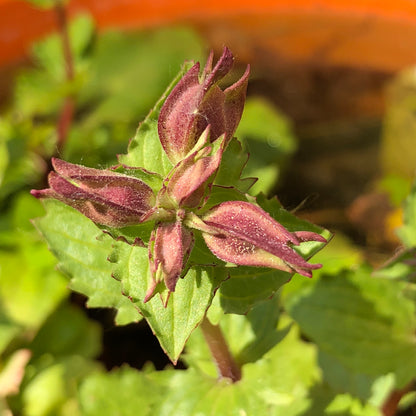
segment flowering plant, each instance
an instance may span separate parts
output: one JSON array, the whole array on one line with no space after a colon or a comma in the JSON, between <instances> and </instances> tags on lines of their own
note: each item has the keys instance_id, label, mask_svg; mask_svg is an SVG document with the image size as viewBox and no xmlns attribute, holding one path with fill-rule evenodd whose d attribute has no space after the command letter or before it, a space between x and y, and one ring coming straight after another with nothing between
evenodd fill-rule
<instances>
[{"instance_id":1,"label":"flowering plant","mask_svg":"<svg viewBox=\"0 0 416 416\"><path fill-rule=\"evenodd\" d=\"M283 166L288 168L281 190L289 201L286 185L305 197L314 189L325 199L326 191L313 181L327 175L328 148L309 147L306 161L301 150L289 167L285 164L296 146L289 121L262 97L248 96L242 116L248 72L235 79L230 71L233 58L227 49L216 65L211 55L204 68L188 63L138 129L125 154L116 159L132 129L171 78L171 70L187 56L201 56L193 34L181 29L158 31L150 35L106 33L94 38L92 21L85 16L76 20L69 35L62 20L61 41L55 36L39 44L34 61L38 67L26 70L16 85L17 97L0 119L1 155L0 306L0 409L9 414L139 415L329 415L390 416L403 413L398 409L413 404L415 365L415 226L416 188L397 179L382 184L394 188L394 207L398 207L398 187L405 202L383 226L380 215L386 207L387 196L360 200L349 214L351 220L361 219L354 228L343 219L331 244L318 253L332 235L285 210L276 198L268 199L259 192L272 192ZM346 197L357 182L329 174L337 199ZM333 209L301 211L332 224ZM386 237L396 252L393 259L379 267L388 258ZM392 233L383 234L396 224L402 251ZM51 250L33 229L28 219L38 217L33 221ZM350 241L348 237L366 236L370 245L362 246L364 239ZM342 157L358 167L349 151ZM404 106L396 116L414 111ZM149 326L169 357L160 350ZM394 143L403 139L394 128ZM35 199L26 190L48 188L33 192ZM378 202L368 211L368 201ZM50 168L49 187L44 185ZM55 2L61 14L63 2Z\"/></svg>"},{"instance_id":2,"label":"flowering plant","mask_svg":"<svg viewBox=\"0 0 416 416\"><path fill-rule=\"evenodd\" d=\"M62 212L62 222L76 222L80 228L80 217L56 204L58 200L94 222L96 231L104 231L99 240L113 239L108 257L112 266L111 275L121 282L120 293L105 306L116 306L121 311L131 301L135 308L131 313L138 320L137 310L145 317L171 360L176 362L191 332L200 324L209 330L211 324L204 318L218 288L224 297L219 306L226 312L245 313L258 302L269 297L295 273L310 277L321 264L311 264L306 260L326 244L329 233L292 216L281 208L276 199L268 202L261 194L257 199L247 193L255 180L239 178L245 163L244 154L234 134L243 111L250 68L232 85L224 89L220 84L233 67L233 56L226 47L214 67L212 52L202 72L198 63L188 67L181 79L173 84L139 128L136 137L130 142L128 154L119 156L119 164L109 169L98 169L77 165L54 158L48 180L50 188L31 191L35 197L43 199L55 224ZM235 304L227 302L225 293L239 286L238 274L247 280L247 287ZM37 224L49 242L57 231L43 218ZM79 289L77 284L73 287L93 298L97 296L97 288ZM261 275L268 289L253 290ZM220 374L229 376L230 365ZM78 219L63 218L68 215Z\"/></svg>"}]
</instances>

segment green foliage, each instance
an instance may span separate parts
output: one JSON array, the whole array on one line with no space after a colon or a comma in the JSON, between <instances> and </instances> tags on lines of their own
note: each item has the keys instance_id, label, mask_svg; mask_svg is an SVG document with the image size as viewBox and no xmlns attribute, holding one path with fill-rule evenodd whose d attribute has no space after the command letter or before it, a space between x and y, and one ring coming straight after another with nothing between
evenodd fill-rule
<instances>
[{"instance_id":1,"label":"green foliage","mask_svg":"<svg viewBox=\"0 0 416 416\"><path fill-rule=\"evenodd\" d=\"M107 373L96 373L86 378L81 387L79 395L82 414L86 416L106 415L111 416L116 414L128 416L135 416L140 408L140 415L146 416L152 415L151 408L162 394L162 386L154 381L149 376L128 367L123 367L118 370Z\"/></svg>"},{"instance_id":2,"label":"green foliage","mask_svg":"<svg viewBox=\"0 0 416 416\"><path fill-rule=\"evenodd\" d=\"M111 251L114 242L110 236L106 235L88 219L77 211L55 200L47 200L45 204L47 215L35 221L36 226L41 230L58 260L60 268L71 277L70 288L88 296L88 307L115 307L117 310L116 323L123 324L140 320L141 316L128 299L122 295L121 287L118 281L111 278L112 268L107 259Z\"/></svg>"},{"instance_id":3,"label":"green foliage","mask_svg":"<svg viewBox=\"0 0 416 416\"><path fill-rule=\"evenodd\" d=\"M114 277L120 280L123 294L128 296L146 319L160 343L163 349L173 362L176 363L192 331L198 326L210 304L214 293L223 277L217 273L214 268L205 268L191 269L187 272L186 277L178 282L175 292L171 294L166 308L157 295L144 304L144 300L150 279L150 274L147 249L143 247L132 246L125 244L118 244L110 259L117 264L114 270Z\"/></svg>"},{"instance_id":4,"label":"green foliage","mask_svg":"<svg viewBox=\"0 0 416 416\"><path fill-rule=\"evenodd\" d=\"M412 189L405 202L403 224L398 234L406 248L377 271L363 263L364 253L339 232L321 253L322 243L307 242L296 248L303 256L325 265L310 279L274 270L250 267L232 267L213 256L198 233L185 276L180 279L165 308L166 291L144 303L144 299L150 278L147 248L134 244L137 237L147 245L154 223L112 230L97 226L73 209L55 200L46 200L43 207L26 192L45 179L48 158L56 151L56 119L68 94L75 99L76 111L66 144L61 151L62 158L95 166L108 166L116 162L115 154L125 151L128 137L133 137L119 162L142 170L119 167L119 171L143 179L156 193L172 167L157 138L157 116L167 94L189 66L185 66L169 87L169 82L185 58L200 58L202 46L191 31L181 28L142 33L107 32L95 37L93 20L85 16L71 22L70 33L75 72L73 81L66 80L60 37L55 35L33 48L34 68L24 70L17 78L13 105L5 111L0 120L0 412L35 416L68 415L190 415L381 416L380 409L392 391L407 385L415 376L416 289L415 284L416 187ZM264 198L274 187L296 146L289 121L262 99L249 99L238 132L227 148L210 197L201 213L226 200L237 200L255 202L291 231L308 230L330 238L329 232L300 219L283 208L277 199ZM88 308L114 308L116 325L134 324L144 317L173 363L181 358L188 369L155 371L149 366L141 371L125 366L107 373L96 360L101 350L101 329L77 307L68 303L69 289L86 295ZM380 182L397 207L408 192L409 172L413 171L411 129L403 129L412 118L413 97L406 91L397 109L390 109L383 138L384 170L393 173ZM211 322L220 325L233 356L242 368L242 380L236 383L219 378L199 325L206 313ZM53 256L29 222L31 217L46 240ZM38 6L51 7L54 1L31 0ZM146 118L147 112L162 93L162 98ZM254 186L251 177L260 177Z\"/></svg>"},{"instance_id":5,"label":"green foliage","mask_svg":"<svg viewBox=\"0 0 416 416\"><path fill-rule=\"evenodd\" d=\"M416 327L415 307L403 294L401 285L394 281L390 280L372 278L370 268L362 267L356 271L346 271L336 276L323 275L298 291L289 295L285 300L285 305L291 315L299 324L304 333L313 340L324 353L333 357L352 372L376 376L392 373L398 386L403 386L412 379L416 370L415 345L414 334Z\"/></svg>"}]
</instances>

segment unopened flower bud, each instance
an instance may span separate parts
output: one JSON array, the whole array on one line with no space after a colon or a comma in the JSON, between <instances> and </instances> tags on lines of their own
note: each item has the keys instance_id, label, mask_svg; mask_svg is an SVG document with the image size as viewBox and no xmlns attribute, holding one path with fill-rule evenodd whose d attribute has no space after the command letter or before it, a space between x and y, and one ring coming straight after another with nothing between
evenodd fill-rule
<instances>
[{"instance_id":1,"label":"unopened flower bud","mask_svg":"<svg viewBox=\"0 0 416 416\"><path fill-rule=\"evenodd\" d=\"M181 220L179 218L176 222L166 223L160 223L153 232L149 246L149 258L152 277L152 282L149 287L145 298L145 302L151 299L156 292L156 287L163 282L169 292L173 292L180 277L193 246L193 235L191 231L183 227Z\"/></svg>"},{"instance_id":2,"label":"unopened flower bud","mask_svg":"<svg viewBox=\"0 0 416 416\"><path fill-rule=\"evenodd\" d=\"M212 209L202 218L206 227L203 236L209 249L220 259L239 265L274 268L289 272L295 272L308 277L312 277L312 270L320 268L321 264L310 264L301 257L292 247L299 245L301 241L315 241L325 243L325 239L318 234L310 232L291 233L259 207L250 203L241 201L229 201L220 204Z\"/></svg>"},{"instance_id":3,"label":"unopened flower bud","mask_svg":"<svg viewBox=\"0 0 416 416\"><path fill-rule=\"evenodd\" d=\"M155 197L151 188L139 179L108 170L101 170L73 164L54 158L52 163L55 170L50 173L48 179L50 188L42 190L31 190L32 195L38 198L55 198L76 209L96 223L112 227L120 227L139 223L143 215L154 205Z\"/></svg>"},{"instance_id":4,"label":"unopened flower bud","mask_svg":"<svg viewBox=\"0 0 416 416\"><path fill-rule=\"evenodd\" d=\"M233 63L233 54L225 47L223 53L213 70L212 65L213 55L211 54L201 76L199 63L195 64L184 76L170 93L161 109L158 122L158 130L161 143L169 159L175 164L184 159L191 151L204 130L209 124L211 128L211 142L225 133L226 139L231 139L241 118L245 101L249 72L249 67L237 82L223 90L218 86L218 82L224 78L231 70Z\"/></svg>"}]
</instances>

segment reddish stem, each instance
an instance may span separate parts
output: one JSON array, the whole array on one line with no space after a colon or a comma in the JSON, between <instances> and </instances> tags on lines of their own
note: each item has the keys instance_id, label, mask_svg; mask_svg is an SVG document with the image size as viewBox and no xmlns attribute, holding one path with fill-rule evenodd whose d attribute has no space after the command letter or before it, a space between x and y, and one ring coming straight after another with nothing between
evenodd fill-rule
<instances>
[{"instance_id":1,"label":"reddish stem","mask_svg":"<svg viewBox=\"0 0 416 416\"><path fill-rule=\"evenodd\" d=\"M381 410L383 416L394 416L397 414L398 410L398 406L400 401L404 395L411 391L414 386L412 382L411 384L407 386L402 389L393 391L388 398L384 404Z\"/></svg>"},{"instance_id":2,"label":"reddish stem","mask_svg":"<svg viewBox=\"0 0 416 416\"><path fill-rule=\"evenodd\" d=\"M205 317L200 326L213 358L216 364L221 377L229 378L234 382L241 380L241 370L235 361L230 352L221 330L219 326L213 324Z\"/></svg>"},{"instance_id":3,"label":"reddish stem","mask_svg":"<svg viewBox=\"0 0 416 416\"><path fill-rule=\"evenodd\" d=\"M59 32L61 37L65 66L66 80L68 83L74 79L74 65L69 36L67 14L66 10L61 0L56 0L55 10ZM57 128L57 137L58 135L57 143L58 151L61 150L66 140L70 126L72 122L74 111L75 102L73 96L67 96L64 101L58 121Z\"/></svg>"}]
</instances>

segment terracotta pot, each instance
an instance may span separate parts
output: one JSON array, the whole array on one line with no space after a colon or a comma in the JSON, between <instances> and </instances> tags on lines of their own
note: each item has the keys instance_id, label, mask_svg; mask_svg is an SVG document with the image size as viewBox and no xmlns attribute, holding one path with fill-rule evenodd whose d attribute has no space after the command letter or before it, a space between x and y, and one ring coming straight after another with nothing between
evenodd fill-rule
<instances>
[{"instance_id":1,"label":"terracotta pot","mask_svg":"<svg viewBox=\"0 0 416 416\"><path fill-rule=\"evenodd\" d=\"M395 71L416 62L416 3L408 0L280 0L241 0L198 2L191 0L72 0L68 6L71 14L87 11L93 15L100 29L117 26L127 28L149 27L177 23L189 23L202 30L214 46L225 42L249 61L266 51L269 61L273 59L304 62L316 65L339 65L386 71ZM55 25L53 12L38 10L22 0L0 0L0 66L20 58L34 40L53 30Z\"/></svg>"},{"instance_id":2,"label":"terracotta pot","mask_svg":"<svg viewBox=\"0 0 416 416\"><path fill-rule=\"evenodd\" d=\"M416 62L416 3L409 0L275 0L214 0L203 2L187 0L70 0L68 10L71 15L86 11L94 16L99 30L116 27L125 29L158 27L162 25L187 24L197 29L204 37L212 48L220 50L224 44L230 47L240 62L252 62L253 74L252 89L269 96L296 121L306 122L324 119L379 115L383 109L382 93L385 82L393 73ZM23 0L0 0L0 66L5 67L22 60L33 42L56 28L55 12L38 10ZM4 75L0 85L0 92L10 83Z\"/></svg>"}]
</instances>

